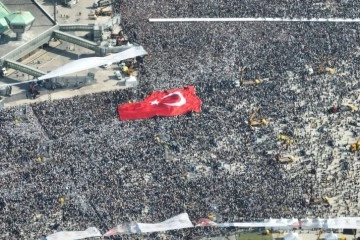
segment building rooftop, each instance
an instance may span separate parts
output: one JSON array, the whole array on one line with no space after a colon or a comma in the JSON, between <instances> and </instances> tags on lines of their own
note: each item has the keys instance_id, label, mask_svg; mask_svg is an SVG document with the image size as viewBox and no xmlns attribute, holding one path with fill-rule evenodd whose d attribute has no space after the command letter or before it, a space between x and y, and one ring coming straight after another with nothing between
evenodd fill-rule
<instances>
[{"instance_id":1,"label":"building rooftop","mask_svg":"<svg viewBox=\"0 0 360 240\"><path fill-rule=\"evenodd\" d=\"M2 4L0 4L0 9L2 5L10 12L27 11L31 13L35 19L30 30L25 32L21 41L16 41L15 38L16 34L11 31L9 31L1 37L0 42L0 56L3 56L9 52L9 49L14 49L24 44L47 30L54 26L54 22L52 21L51 16L46 15L45 11L40 8L31 0L1 0ZM2 25L0 21L0 30Z\"/></svg>"},{"instance_id":2,"label":"building rooftop","mask_svg":"<svg viewBox=\"0 0 360 240\"><path fill-rule=\"evenodd\" d=\"M10 14L5 17L10 25L27 25L34 21L35 19L33 15L30 12L26 11L18 11Z\"/></svg>"},{"instance_id":3,"label":"building rooftop","mask_svg":"<svg viewBox=\"0 0 360 240\"><path fill-rule=\"evenodd\" d=\"M3 33L7 31L8 29L9 31L9 27L7 22L5 18L0 18L0 33Z\"/></svg>"},{"instance_id":4,"label":"building rooftop","mask_svg":"<svg viewBox=\"0 0 360 240\"><path fill-rule=\"evenodd\" d=\"M1 2L0 3L0 34L6 32L9 28L7 21L6 22L5 17L11 13L7 7Z\"/></svg>"}]
</instances>

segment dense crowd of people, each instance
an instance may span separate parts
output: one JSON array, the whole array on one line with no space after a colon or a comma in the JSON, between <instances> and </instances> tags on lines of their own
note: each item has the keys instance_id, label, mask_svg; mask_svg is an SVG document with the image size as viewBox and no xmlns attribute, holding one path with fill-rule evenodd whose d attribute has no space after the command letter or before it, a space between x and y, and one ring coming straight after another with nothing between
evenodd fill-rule
<instances>
[{"instance_id":1,"label":"dense crowd of people","mask_svg":"<svg viewBox=\"0 0 360 240\"><path fill-rule=\"evenodd\" d=\"M35 239L55 231L70 230L83 230L93 225L104 232L120 223L132 221L152 223L162 221L186 211L192 220L214 215L219 222L254 221L266 218L352 216L358 213L352 208L358 204L359 180L353 177L359 168L357 164L358 153L349 153L349 144L359 136L359 112L350 112L342 105L336 113L327 110L348 101L356 105L358 97L359 24L344 23L148 23L148 17L231 16L339 16L354 17L358 15L357 1L338 1L325 10L315 1L279 1L269 4L264 1L157 1L120 1L117 6L120 10L124 27L131 41L142 45L149 53L143 64L144 71L137 88L99 93L5 109L0 112L0 239ZM153 91L182 87L193 84L203 103L202 112L173 117L160 117L131 121L119 121L116 109L117 105L131 101L140 101ZM200 236L224 234L232 229L194 228L167 232L168 239L196 239ZM285 148L285 154L296 156L296 163L281 165L273 160L283 146L278 134L285 134L296 140ZM332 208L324 204L307 206L304 202L304 193L318 199L325 195L334 200ZM267 119L270 125L255 128L249 126L248 119L257 106L260 110L258 115ZM239 79L249 80L260 79L261 84L237 86ZM160 238L158 232L147 236L156 239ZM328 67L337 70L332 74L327 72ZM133 239L133 237L121 236L117 239Z\"/></svg>"}]
</instances>

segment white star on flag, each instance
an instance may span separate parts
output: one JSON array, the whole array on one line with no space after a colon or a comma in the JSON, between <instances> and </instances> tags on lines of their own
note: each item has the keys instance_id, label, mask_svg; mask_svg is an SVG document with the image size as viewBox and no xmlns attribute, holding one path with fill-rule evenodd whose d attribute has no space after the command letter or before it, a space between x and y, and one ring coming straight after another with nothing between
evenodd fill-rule
<instances>
[{"instance_id":1,"label":"white star on flag","mask_svg":"<svg viewBox=\"0 0 360 240\"><path fill-rule=\"evenodd\" d=\"M151 105L158 105L159 103L159 101L157 100L153 100L155 101L151 101L150 104Z\"/></svg>"}]
</instances>

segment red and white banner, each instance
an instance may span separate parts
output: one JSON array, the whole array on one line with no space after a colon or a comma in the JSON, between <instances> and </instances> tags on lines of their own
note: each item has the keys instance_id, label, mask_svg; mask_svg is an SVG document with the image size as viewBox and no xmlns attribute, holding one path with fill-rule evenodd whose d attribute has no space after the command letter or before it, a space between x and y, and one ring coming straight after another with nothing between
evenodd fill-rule
<instances>
[{"instance_id":1,"label":"red and white banner","mask_svg":"<svg viewBox=\"0 0 360 240\"><path fill-rule=\"evenodd\" d=\"M174 89L162 92L155 92L146 97L142 102L132 103L128 103L118 106L118 112L120 120L132 120L137 119L150 118L156 116L173 116L185 114L191 111L200 112L202 103L200 99L196 96L195 89L192 85L184 88L178 89Z\"/></svg>"},{"instance_id":2,"label":"red and white banner","mask_svg":"<svg viewBox=\"0 0 360 240\"><path fill-rule=\"evenodd\" d=\"M50 235L46 237L46 240L75 240L93 237L101 237L102 235L98 229L94 227L90 227L84 231L64 231L55 233Z\"/></svg>"},{"instance_id":3,"label":"red and white banner","mask_svg":"<svg viewBox=\"0 0 360 240\"><path fill-rule=\"evenodd\" d=\"M122 224L110 230L106 233L105 232L104 236L112 236L118 234L125 234L140 233L159 232L178 229L189 228L193 227L193 224L191 222L187 213L183 213L169 219L159 223L150 224L144 223L132 223Z\"/></svg>"}]
</instances>

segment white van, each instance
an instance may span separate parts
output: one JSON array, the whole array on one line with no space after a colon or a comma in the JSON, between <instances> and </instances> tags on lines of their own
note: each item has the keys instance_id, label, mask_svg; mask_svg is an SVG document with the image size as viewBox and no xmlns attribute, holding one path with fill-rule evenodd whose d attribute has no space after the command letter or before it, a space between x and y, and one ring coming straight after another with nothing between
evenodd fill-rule
<instances>
[{"instance_id":1,"label":"white van","mask_svg":"<svg viewBox=\"0 0 360 240\"><path fill-rule=\"evenodd\" d=\"M123 78L121 72L118 70L114 72L115 75L118 80L121 80Z\"/></svg>"},{"instance_id":2,"label":"white van","mask_svg":"<svg viewBox=\"0 0 360 240\"><path fill-rule=\"evenodd\" d=\"M95 8L109 6L111 5L111 1L109 0L100 0L98 1L93 3L93 8Z\"/></svg>"},{"instance_id":3,"label":"white van","mask_svg":"<svg viewBox=\"0 0 360 240\"><path fill-rule=\"evenodd\" d=\"M6 68L4 67L2 67L1 70L1 76L7 76L8 73Z\"/></svg>"},{"instance_id":4,"label":"white van","mask_svg":"<svg viewBox=\"0 0 360 240\"><path fill-rule=\"evenodd\" d=\"M71 8L79 1L75 0L64 0L64 2L63 2L65 5L66 6L70 8Z\"/></svg>"},{"instance_id":5,"label":"white van","mask_svg":"<svg viewBox=\"0 0 360 240\"><path fill-rule=\"evenodd\" d=\"M111 5L111 1L109 0L100 0L98 3L100 8L101 7L110 6Z\"/></svg>"},{"instance_id":6,"label":"white van","mask_svg":"<svg viewBox=\"0 0 360 240\"><path fill-rule=\"evenodd\" d=\"M108 69L111 65L111 63L106 63L108 64L101 65L101 68Z\"/></svg>"}]
</instances>

